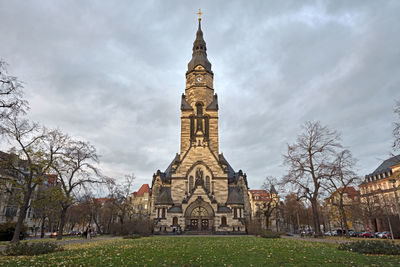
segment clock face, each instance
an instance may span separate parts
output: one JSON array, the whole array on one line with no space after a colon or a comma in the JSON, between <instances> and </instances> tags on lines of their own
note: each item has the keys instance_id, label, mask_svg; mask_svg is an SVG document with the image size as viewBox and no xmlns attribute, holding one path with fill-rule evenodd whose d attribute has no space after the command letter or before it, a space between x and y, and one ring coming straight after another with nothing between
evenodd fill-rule
<instances>
[{"instance_id":1,"label":"clock face","mask_svg":"<svg viewBox=\"0 0 400 267\"><path fill-rule=\"evenodd\" d=\"M197 82L202 82L203 78L202 76L197 76L196 79Z\"/></svg>"}]
</instances>

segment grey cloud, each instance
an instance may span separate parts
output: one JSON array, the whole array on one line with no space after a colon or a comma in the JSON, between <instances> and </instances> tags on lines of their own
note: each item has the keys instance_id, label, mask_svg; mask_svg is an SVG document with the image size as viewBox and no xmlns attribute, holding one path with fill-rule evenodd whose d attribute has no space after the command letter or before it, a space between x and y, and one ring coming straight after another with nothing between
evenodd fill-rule
<instances>
[{"instance_id":1,"label":"grey cloud","mask_svg":"<svg viewBox=\"0 0 400 267\"><path fill-rule=\"evenodd\" d=\"M388 154L390 149L394 99L399 99L400 71L400 26L397 22L400 6L399 1L253 1L249 3L242 1L205 1L200 4L195 1L48 1L34 2L0 0L0 36L6 36L0 43L0 57L10 64L9 70L26 82L26 91L32 107L30 117L52 127L58 126L65 131L88 140L96 145L102 157L102 167L107 175L122 177L124 173L135 172L138 178L136 186L151 182L152 174L158 169L164 170L179 150L180 112L180 96L185 87L185 76L197 25L195 13L200 6L204 12L202 24L210 61L213 65L215 92L219 94L220 114L220 137L221 149L234 168L247 172L250 187L258 188L266 175L282 176L285 172L281 157L286 150L286 143L294 142L301 124L308 120L318 120L342 133L344 145L350 148L359 161L358 169L361 175L371 172Z\"/></svg>"}]
</instances>

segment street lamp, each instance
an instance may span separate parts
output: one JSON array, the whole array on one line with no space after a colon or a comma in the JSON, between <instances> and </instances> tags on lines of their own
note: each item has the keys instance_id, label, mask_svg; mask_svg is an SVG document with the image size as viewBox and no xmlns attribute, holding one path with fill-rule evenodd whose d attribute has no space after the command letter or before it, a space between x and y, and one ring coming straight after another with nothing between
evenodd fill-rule
<instances>
[{"instance_id":1,"label":"street lamp","mask_svg":"<svg viewBox=\"0 0 400 267\"><path fill-rule=\"evenodd\" d=\"M394 191L395 199L395 205L398 216L399 216L399 221L400 219L400 215L398 201L397 189L395 185L396 183L396 179L390 179L389 181L392 183Z\"/></svg>"}]
</instances>

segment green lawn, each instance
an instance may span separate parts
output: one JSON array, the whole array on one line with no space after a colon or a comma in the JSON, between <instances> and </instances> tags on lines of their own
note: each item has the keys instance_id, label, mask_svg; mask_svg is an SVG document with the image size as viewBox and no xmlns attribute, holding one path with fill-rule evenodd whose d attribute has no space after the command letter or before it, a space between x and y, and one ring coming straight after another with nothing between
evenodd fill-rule
<instances>
[{"instance_id":1,"label":"green lawn","mask_svg":"<svg viewBox=\"0 0 400 267\"><path fill-rule=\"evenodd\" d=\"M65 251L50 254L37 256L0 257L0 265L9 266L266 266L270 265L283 266L318 266L322 265L335 266L400 266L400 256L379 256L362 255L350 252L336 250L337 245L333 244L310 242L285 239L266 239L249 236L241 237L151 237L129 240L106 240L88 243L67 245Z\"/></svg>"}]
</instances>

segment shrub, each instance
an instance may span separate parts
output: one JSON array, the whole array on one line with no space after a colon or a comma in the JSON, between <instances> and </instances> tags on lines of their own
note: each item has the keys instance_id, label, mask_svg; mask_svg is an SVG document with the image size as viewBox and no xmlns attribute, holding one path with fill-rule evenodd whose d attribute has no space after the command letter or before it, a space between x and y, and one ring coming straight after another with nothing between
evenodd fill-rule
<instances>
[{"instance_id":1,"label":"shrub","mask_svg":"<svg viewBox=\"0 0 400 267\"><path fill-rule=\"evenodd\" d=\"M275 232L271 230L263 230L260 232L260 236L264 238L280 238L280 234L277 232Z\"/></svg>"},{"instance_id":2,"label":"shrub","mask_svg":"<svg viewBox=\"0 0 400 267\"><path fill-rule=\"evenodd\" d=\"M368 241L362 240L364 241L349 242L340 244L338 248L339 250L343 250L355 252L362 254L375 254L396 255L400 255L400 245L396 244L392 241L393 242L387 241Z\"/></svg>"},{"instance_id":3,"label":"shrub","mask_svg":"<svg viewBox=\"0 0 400 267\"><path fill-rule=\"evenodd\" d=\"M260 235L261 231L261 223L257 220L250 220L247 224L247 233L250 235Z\"/></svg>"},{"instance_id":4,"label":"shrub","mask_svg":"<svg viewBox=\"0 0 400 267\"><path fill-rule=\"evenodd\" d=\"M119 223L114 223L110 225L110 233L114 235L123 235L121 236L136 234L143 236L147 236L151 234L152 227L153 225L149 219L145 218L139 218L124 222L123 226Z\"/></svg>"},{"instance_id":5,"label":"shrub","mask_svg":"<svg viewBox=\"0 0 400 267\"><path fill-rule=\"evenodd\" d=\"M14 222L6 222L0 224L0 241L9 241L12 239L15 229L16 223ZM27 226L23 224L20 233L20 239L22 239L26 236Z\"/></svg>"},{"instance_id":6,"label":"shrub","mask_svg":"<svg viewBox=\"0 0 400 267\"><path fill-rule=\"evenodd\" d=\"M33 243L23 242L20 242L16 243L8 244L4 252L5 255L13 256L22 255L35 255L51 253L53 252L62 250L63 249L56 244L57 243L51 242L37 242Z\"/></svg>"},{"instance_id":7,"label":"shrub","mask_svg":"<svg viewBox=\"0 0 400 267\"><path fill-rule=\"evenodd\" d=\"M132 234L130 235L124 236L123 239L137 239L143 237L140 235L136 234Z\"/></svg>"}]
</instances>

